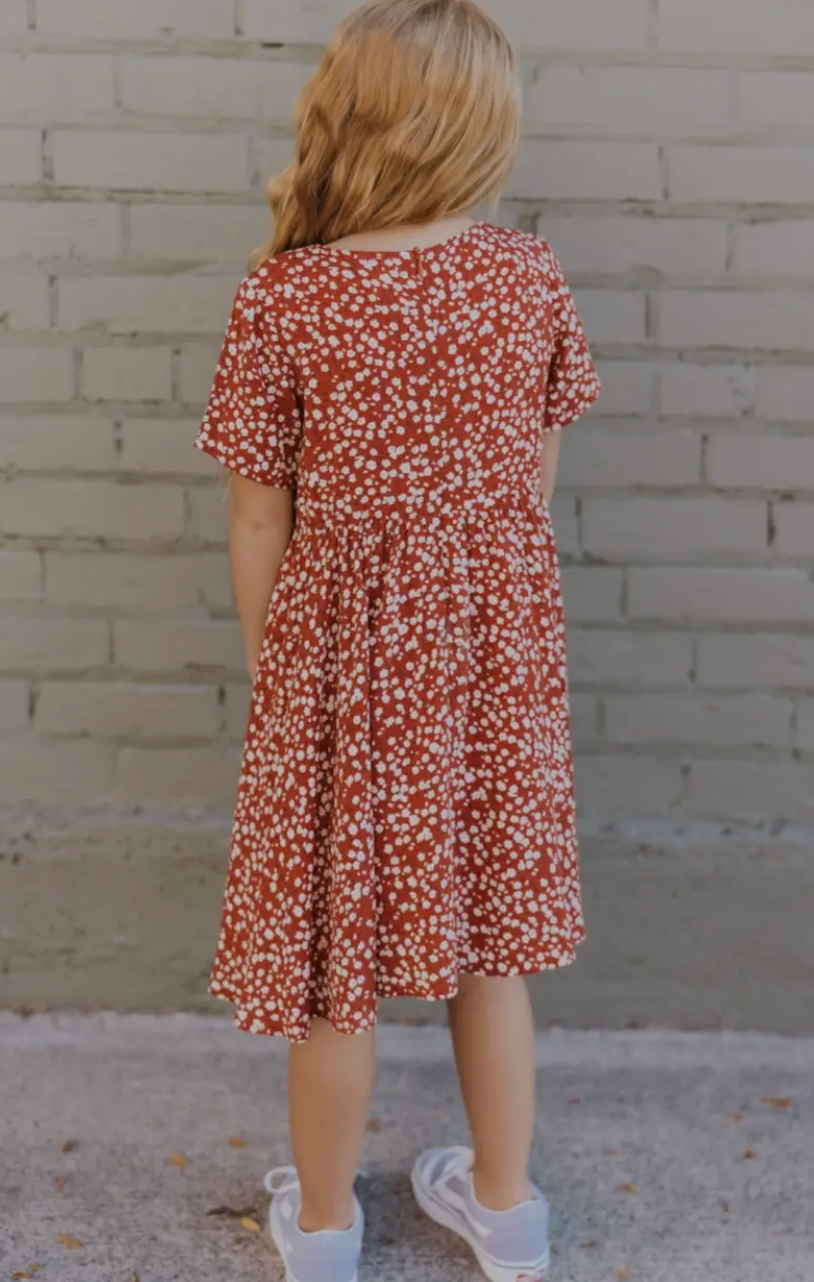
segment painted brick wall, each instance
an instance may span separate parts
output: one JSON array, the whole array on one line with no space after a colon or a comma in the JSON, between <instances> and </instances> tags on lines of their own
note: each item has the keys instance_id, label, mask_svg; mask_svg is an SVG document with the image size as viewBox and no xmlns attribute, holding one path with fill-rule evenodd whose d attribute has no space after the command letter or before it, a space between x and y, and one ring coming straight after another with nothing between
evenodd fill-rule
<instances>
[{"instance_id":1,"label":"painted brick wall","mask_svg":"<svg viewBox=\"0 0 814 1282\"><path fill-rule=\"evenodd\" d=\"M524 51L526 134L501 217L545 233L565 263L602 368L606 392L598 415L569 431L555 515L565 564L582 811L589 819L814 821L814 7L794 0L502 0L497 10ZM218 472L190 446L234 289L249 250L267 234L262 185L287 157L290 108L333 23L349 6L332 0L5 0L0 7L0 400L0 803L230 808L246 711L246 686L228 579L225 512Z\"/></svg>"}]
</instances>

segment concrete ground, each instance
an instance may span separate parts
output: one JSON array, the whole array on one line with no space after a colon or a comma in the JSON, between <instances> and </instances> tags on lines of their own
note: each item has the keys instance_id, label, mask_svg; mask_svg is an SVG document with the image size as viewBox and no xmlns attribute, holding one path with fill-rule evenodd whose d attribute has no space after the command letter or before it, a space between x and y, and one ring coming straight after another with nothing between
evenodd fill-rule
<instances>
[{"instance_id":1,"label":"concrete ground","mask_svg":"<svg viewBox=\"0 0 814 1282\"><path fill-rule=\"evenodd\" d=\"M234 1032L228 1019L194 1016L60 1015L0 1016L0 1279L32 1277L45 1282L277 1282L281 1272L265 1236L266 1197L260 1184L267 1168L287 1161L284 1045ZM541 1104L533 1172L552 1200L555 1258L551 1282L813 1282L814 1272L814 1042L743 1034L591 1033L555 1031L539 1036ZM422 1146L462 1140L464 1128L442 1028L383 1027L380 1039L381 1071L365 1162L370 1177L361 1190L370 1222L362 1282L464 1282L477 1276L466 1250L449 1234L421 1220L414 1210L405 1173Z\"/></svg>"}]
</instances>

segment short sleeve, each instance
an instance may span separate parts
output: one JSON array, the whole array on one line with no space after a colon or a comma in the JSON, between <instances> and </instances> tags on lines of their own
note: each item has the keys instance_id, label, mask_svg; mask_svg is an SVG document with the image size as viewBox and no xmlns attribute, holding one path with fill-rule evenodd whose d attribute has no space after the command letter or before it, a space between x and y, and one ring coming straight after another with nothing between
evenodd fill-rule
<instances>
[{"instance_id":1,"label":"short sleeve","mask_svg":"<svg viewBox=\"0 0 814 1282\"><path fill-rule=\"evenodd\" d=\"M565 427L584 414L600 395L601 385L588 345L581 319L560 265L550 249L550 278L549 287L554 303L554 345L548 373L546 396L545 431L553 431Z\"/></svg>"},{"instance_id":2,"label":"short sleeve","mask_svg":"<svg viewBox=\"0 0 814 1282\"><path fill-rule=\"evenodd\" d=\"M302 429L302 420L293 365L279 336L268 293L256 275L243 281L236 296L203 420L194 445L215 458L227 468L251 480L283 489L294 489Z\"/></svg>"}]
</instances>

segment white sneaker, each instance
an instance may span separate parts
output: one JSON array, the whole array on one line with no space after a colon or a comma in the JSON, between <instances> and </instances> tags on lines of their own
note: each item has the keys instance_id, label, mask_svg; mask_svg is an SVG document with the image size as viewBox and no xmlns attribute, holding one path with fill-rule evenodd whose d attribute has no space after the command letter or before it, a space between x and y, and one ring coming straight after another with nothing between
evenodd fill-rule
<instances>
[{"instance_id":1,"label":"white sneaker","mask_svg":"<svg viewBox=\"0 0 814 1282\"><path fill-rule=\"evenodd\" d=\"M305 1233L300 1228L301 1190L295 1167L277 1167L266 1175L263 1186L273 1195L269 1213L270 1233L284 1263L286 1282L358 1282L358 1270L364 1227L364 1213L354 1194L355 1222L348 1230Z\"/></svg>"},{"instance_id":2,"label":"white sneaker","mask_svg":"<svg viewBox=\"0 0 814 1282\"><path fill-rule=\"evenodd\" d=\"M473 1153L467 1147L427 1150L416 1161L412 1174L413 1191L419 1206L437 1223L454 1231L470 1245L484 1274L492 1282L544 1282L550 1262L550 1250L548 1236L549 1206L541 1191L534 1187L531 1199L509 1210L496 1212L480 1205L475 1196L472 1177Z\"/></svg>"}]
</instances>

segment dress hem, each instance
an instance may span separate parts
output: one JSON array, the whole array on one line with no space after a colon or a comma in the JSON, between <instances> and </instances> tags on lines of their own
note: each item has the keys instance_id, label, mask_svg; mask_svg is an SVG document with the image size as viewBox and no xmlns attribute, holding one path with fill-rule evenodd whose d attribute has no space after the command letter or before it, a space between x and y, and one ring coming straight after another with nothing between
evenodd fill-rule
<instances>
[{"instance_id":1,"label":"dress hem","mask_svg":"<svg viewBox=\"0 0 814 1282\"><path fill-rule=\"evenodd\" d=\"M266 1026L257 1027L257 1019L241 1008L247 994L225 981L212 977L209 982L207 992L218 1000L231 1002L238 1007L233 1016L233 1025L240 1031L258 1036L281 1037L293 1044L303 1044L309 1040L309 1033L295 1032L294 1023L268 1022ZM475 969L459 968L459 974L487 978L527 978L568 967L576 961L578 947L587 938L584 933L573 941L571 951L555 961L539 963L528 967L513 967L505 971L492 968ZM435 1004L451 1000L458 994L458 988L436 994L428 994L397 985L379 985L375 993L375 1000L413 999ZM378 1013L365 1022L351 1025L345 1020L332 1018L330 1014L314 1013L303 1016L302 1022L307 1026L313 1018L324 1018L336 1033L353 1036L369 1032L379 1025Z\"/></svg>"}]
</instances>

